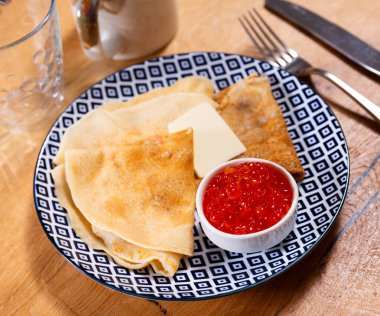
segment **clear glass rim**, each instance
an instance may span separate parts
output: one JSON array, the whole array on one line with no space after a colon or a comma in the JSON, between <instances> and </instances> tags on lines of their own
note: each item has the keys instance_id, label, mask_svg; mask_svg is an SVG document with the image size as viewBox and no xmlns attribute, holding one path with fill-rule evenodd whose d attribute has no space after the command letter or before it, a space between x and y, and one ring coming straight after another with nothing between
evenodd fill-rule
<instances>
[{"instance_id":1,"label":"clear glass rim","mask_svg":"<svg viewBox=\"0 0 380 316\"><path fill-rule=\"evenodd\" d=\"M49 9L46 15L43 19L33 30L22 37L18 39L3 46L0 46L0 51L17 45L29 39L30 38L40 30L47 22L51 16L55 7L55 0L51 0L50 8Z\"/></svg>"}]
</instances>

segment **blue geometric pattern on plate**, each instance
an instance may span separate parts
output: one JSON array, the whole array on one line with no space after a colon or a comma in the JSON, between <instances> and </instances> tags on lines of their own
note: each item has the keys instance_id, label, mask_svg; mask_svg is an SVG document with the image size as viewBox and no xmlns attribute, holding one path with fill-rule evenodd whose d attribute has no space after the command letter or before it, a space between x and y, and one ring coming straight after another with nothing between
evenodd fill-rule
<instances>
[{"instance_id":1,"label":"blue geometric pattern on plate","mask_svg":"<svg viewBox=\"0 0 380 316\"><path fill-rule=\"evenodd\" d=\"M205 299L223 296L244 290L264 282L293 265L314 247L331 226L342 206L347 190L349 175L349 160L346 141L339 123L329 107L311 88L287 72L273 67L265 62L242 56L218 53L189 53L156 58L124 69L109 76L86 91L65 110L48 133L39 155L34 177L34 194L36 210L42 226L51 242L65 258L86 275L102 284L124 293L150 299L173 300L179 301ZM224 251L213 244L204 234L195 212L196 224L194 228L195 250L193 257L183 260L177 273L170 279L155 274L151 268L136 270L129 270L117 265L105 252L89 248L75 233L69 225L65 210L60 206L54 192L54 186L50 173L53 166L52 160L58 149L63 135L67 128L76 122L86 113L108 100L126 100L154 88L169 86L180 78L193 75L202 75L212 80L217 91L226 87L254 72L269 76L273 93L284 115L290 135L306 173L305 179L299 187L300 196L297 213L297 222L293 232L280 244L266 251L247 254L241 254Z\"/></svg>"}]
</instances>

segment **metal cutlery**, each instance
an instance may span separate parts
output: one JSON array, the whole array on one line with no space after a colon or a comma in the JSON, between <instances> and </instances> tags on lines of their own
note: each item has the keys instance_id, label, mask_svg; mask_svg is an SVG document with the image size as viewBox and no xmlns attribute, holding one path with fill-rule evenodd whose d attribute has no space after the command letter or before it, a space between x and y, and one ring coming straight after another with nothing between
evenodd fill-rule
<instances>
[{"instance_id":1,"label":"metal cutlery","mask_svg":"<svg viewBox=\"0 0 380 316\"><path fill-rule=\"evenodd\" d=\"M380 107L372 102L355 90L342 80L328 71L314 67L299 55L295 50L288 47L278 36L257 11L254 9L238 19L248 36L263 58L269 63L276 67L282 68L297 76L306 76L314 74L324 77L334 84L343 91L360 105L380 124Z\"/></svg>"}]
</instances>

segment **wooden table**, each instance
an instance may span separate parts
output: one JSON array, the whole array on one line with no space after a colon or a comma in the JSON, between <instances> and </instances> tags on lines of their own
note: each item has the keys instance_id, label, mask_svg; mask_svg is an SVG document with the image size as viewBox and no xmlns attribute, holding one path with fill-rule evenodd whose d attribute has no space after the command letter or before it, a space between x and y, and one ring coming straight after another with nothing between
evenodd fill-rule
<instances>
[{"instance_id":1,"label":"wooden table","mask_svg":"<svg viewBox=\"0 0 380 316\"><path fill-rule=\"evenodd\" d=\"M351 161L351 175L348 195L342 210L332 228L324 239L312 253L287 272L260 286L231 296L217 299L187 303L150 301L121 294L96 283L79 272L58 253L47 239L37 218L33 201L32 182L35 163L40 146L49 128L63 108L57 108L39 129L31 133L11 133L1 138L0 153L0 207L1 211L0 232L0 315L69 315L73 314L88 315L230 315L234 314L275 315L374 315L380 313L380 201L380 145L379 128L360 107L322 78L312 78L314 86L328 102L341 123L348 142ZM177 35L168 47L157 55L194 51L218 51L241 54L258 57L258 53L252 46L237 21L237 17L252 7L256 7L287 42L313 64L331 71L376 103L380 104L379 83L340 58L327 48L308 37L263 8L263 1L249 0L180 0L179 5L180 26ZM81 52L68 1L57 1L62 33L64 54L65 106L71 103L80 93L105 76L133 62L91 62ZM358 36L380 50L379 1L340 0L328 1L296 0L306 7L330 19Z\"/></svg>"}]
</instances>

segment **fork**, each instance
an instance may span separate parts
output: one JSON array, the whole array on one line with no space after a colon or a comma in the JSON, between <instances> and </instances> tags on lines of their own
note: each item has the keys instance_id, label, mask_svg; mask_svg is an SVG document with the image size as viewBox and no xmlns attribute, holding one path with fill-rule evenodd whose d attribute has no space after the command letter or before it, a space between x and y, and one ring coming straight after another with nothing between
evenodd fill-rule
<instances>
[{"instance_id":1,"label":"fork","mask_svg":"<svg viewBox=\"0 0 380 316\"><path fill-rule=\"evenodd\" d=\"M248 12L248 17L244 15L238 18L242 26L252 42L258 50L262 57L273 66L281 68L297 76L306 76L314 74L324 77L334 84L354 100L365 110L380 124L380 107L372 102L355 90L342 80L328 71L314 67L304 59L300 57L296 51L288 47L278 36L259 14L255 8Z\"/></svg>"}]
</instances>

